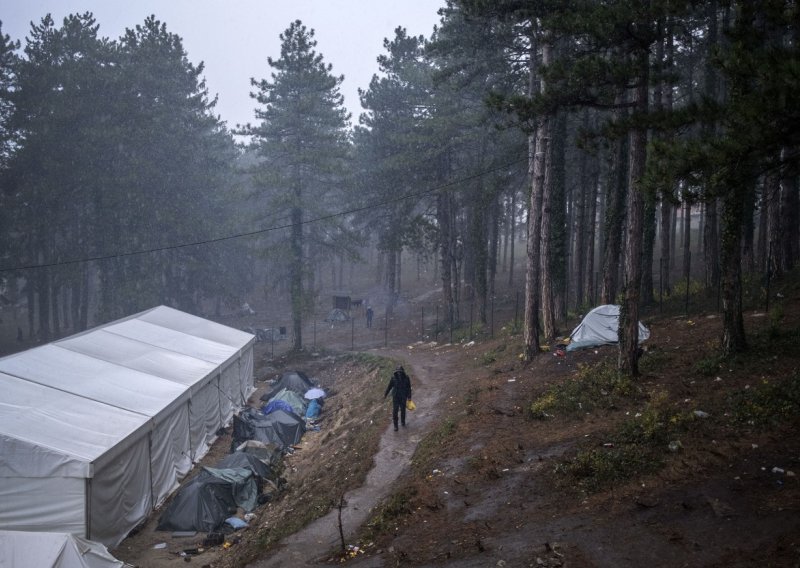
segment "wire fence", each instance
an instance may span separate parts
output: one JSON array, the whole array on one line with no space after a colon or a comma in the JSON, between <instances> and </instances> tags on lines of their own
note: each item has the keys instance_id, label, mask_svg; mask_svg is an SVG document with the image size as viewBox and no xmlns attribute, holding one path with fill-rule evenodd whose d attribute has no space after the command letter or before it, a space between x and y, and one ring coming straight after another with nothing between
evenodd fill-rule
<instances>
[{"instance_id":1,"label":"wire fence","mask_svg":"<svg viewBox=\"0 0 800 568\"><path fill-rule=\"evenodd\" d=\"M510 289L487 299L482 311L477 299L459 301L457 312L449 313L445 304L436 300L420 301L401 299L389 310L386 305L373 306L372 318L368 319L367 306L361 305L344 311L344 318L332 318L332 309L318 305L304 321L301 329L303 349L307 351L364 351L372 349L404 346L419 342L451 343L521 333L523 325L524 290ZM653 273L652 303L642 306L642 317L682 315L688 317L706 313L717 313L722 310L721 283L709 289L702 280L683 277L668 280L668 264L661 259ZM246 329L256 334L259 342L264 344L269 360L282 356L294 348L293 329L285 316L278 325L265 321ZM747 273L742 276L744 308L770 310L770 274ZM594 285L584 306L574 308L562 325L568 327L599 302L599 274L595 273Z\"/></svg>"}]
</instances>

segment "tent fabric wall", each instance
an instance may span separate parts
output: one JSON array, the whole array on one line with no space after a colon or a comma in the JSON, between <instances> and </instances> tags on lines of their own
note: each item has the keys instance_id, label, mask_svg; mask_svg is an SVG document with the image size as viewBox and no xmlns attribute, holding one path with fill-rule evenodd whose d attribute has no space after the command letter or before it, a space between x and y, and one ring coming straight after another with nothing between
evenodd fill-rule
<instances>
[{"instance_id":1,"label":"tent fabric wall","mask_svg":"<svg viewBox=\"0 0 800 568\"><path fill-rule=\"evenodd\" d=\"M78 477L0 477L0 509L2 513L0 520L0 526L6 529L25 531L52 531L85 534L86 480Z\"/></svg>"},{"instance_id":2,"label":"tent fabric wall","mask_svg":"<svg viewBox=\"0 0 800 568\"><path fill-rule=\"evenodd\" d=\"M114 547L143 519L147 517L153 507L149 444L149 437L142 437L122 455L97 470L89 483L90 503L90 516L87 534L91 539Z\"/></svg>"},{"instance_id":3,"label":"tent fabric wall","mask_svg":"<svg viewBox=\"0 0 800 568\"><path fill-rule=\"evenodd\" d=\"M252 335L162 306L57 342L0 359L0 388L6 394L0 402L0 529L67 532L116 546L136 524L169 495L191 468L191 462L205 455L217 432L253 392L252 351L255 339Z\"/></svg>"},{"instance_id":4,"label":"tent fabric wall","mask_svg":"<svg viewBox=\"0 0 800 568\"><path fill-rule=\"evenodd\" d=\"M70 568L122 568L128 565L114 558L104 546L83 539L67 533L12 531L0 531L0 567Z\"/></svg>"},{"instance_id":5,"label":"tent fabric wall","mask_svg":"<svg viewBox=\"0 0 800 568\"><path fill-rule=\"evenodd\" d=\"M190 454L189 419L188 405L176 409L172 415L155 427L150 437L150 461L151 465L154 506L160 505L179 485L180 480L190 471L192 464Z\"/></svg>"}]
</instances>

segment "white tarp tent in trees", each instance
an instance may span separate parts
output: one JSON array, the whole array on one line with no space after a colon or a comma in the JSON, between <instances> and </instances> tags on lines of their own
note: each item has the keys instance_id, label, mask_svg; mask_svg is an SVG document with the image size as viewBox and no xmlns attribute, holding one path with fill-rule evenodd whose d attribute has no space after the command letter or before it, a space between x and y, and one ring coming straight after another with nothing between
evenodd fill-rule
<instances>
[{"instance_id":1,"label":"white tarp tent in trees","mask_svg":"<svg viewBox=\"0 0 800 568\"><path fill-rule=\"evenodd\" d=\"M573 331L570 336L570 342L567 347L567 351L588 347L606 344L614 344L618 342L618 334L620 305L601 305L591 310ZM639 321L639 342L649 339L650 330Z\"/></svg>"},{"instance_id":2,"label":"white tarp tent in trees","mask_svg":"<svg viewBox=\"0 0 800 568\"><path fill-rule=\"evenodd\" d=\"M230 421L235 410L243 406L253 390L253 335L170 308L161 306L68 338L0 359L0 505L0 530L67 532L114 547L176 488L193 464L207 452L219 429Z\"/></svg>"},{"instance_id":3,"label":"white tarp tent in trees","mask_svg":"<svg viewBox=\"0 0 800 568\"><path fill-rule=\"evenodd\" d=\"M68 533L58 533L7 531L0 530L0 568L28 567L43 568L126 568L130 566L114 558L102 544L89 541Z\"/></svg>"}]
</instances>

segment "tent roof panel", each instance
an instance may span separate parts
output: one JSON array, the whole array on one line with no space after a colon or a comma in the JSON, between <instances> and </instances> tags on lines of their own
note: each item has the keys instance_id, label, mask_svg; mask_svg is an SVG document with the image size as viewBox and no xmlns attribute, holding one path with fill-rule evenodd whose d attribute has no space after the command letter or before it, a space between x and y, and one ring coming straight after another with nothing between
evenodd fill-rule
<instances>
[{"instance_id":1,"label":"tent roof panel","mask_svg":"<svg viewBox=\"0 0 800 568\"><path fill-rule=\"evenodd\" d=\"M51 344L49 344L0 359L0 372L18 377L60 390L152 417L185 396L186 387L165 379L107 362Z\"/></svg>"},{"instance_id":2,"label":"tent roof panel","mask_svg":"<svg viewBox=\"0 0 800 568\"><path fill-rule=\"evenodd\" d=\"M147 373L185 385L190 386L200 382L209 375L214 374L217 367L214 363L173 351L166 350L134 339L110 332L102 328L92 333L79 335L56 342L58 346L106 361Z\"/></svg>"},{"instance_id":3,"label":"tent roof panel","mask_svg":"<svg viewBox=\"0 0 800 568\"><path fill-rule=\"evenodd\" d=\"M25 471L26 475L46 474L45 468L53 469L53 465L38 463L38 458L52 457L54 452L73 458L60 464L55 469L68 466L67 461L90 463L133 433L148 423L147 417L75 395L0 373L4 396L0 402L0 431L2 435L22 442L12 446L19 448L28 447L29 452L10 455L9 447L4 444L4 451L0 456L0 474L7 475L9 471Z\"/></svg>"},{"instance_id":4,"label":"tent roof panel","mask_svg":"<svg viewBox=\"0 0 800 568\"><path fill-rule=\"evenodd\" d=\"M254 335L236 329L165 306L159 306L139 315L138 319L171 329L240 349L254 341Z\"/></svg>"},{"instance_id":5,"label":"tent roof panel","mask_svg":"<svg viewBox=\"0 0 800 568\"><path fill-rule=\"evenodd\" d=\"M114 333L152 345L161 347L172 351L204 360L220 366L238 353L239 349L234 347L164 327L156 324L134 319L129 319L109 325L104 328L108 332Z\"/></svg>"}]
</instances>

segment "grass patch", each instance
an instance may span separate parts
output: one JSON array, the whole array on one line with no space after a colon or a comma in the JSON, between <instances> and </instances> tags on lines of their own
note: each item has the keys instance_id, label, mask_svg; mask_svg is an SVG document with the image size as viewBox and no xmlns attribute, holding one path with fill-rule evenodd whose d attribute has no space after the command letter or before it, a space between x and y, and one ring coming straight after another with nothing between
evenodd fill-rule
<instances>
[{"instance_id":1,"label":"grass patch","mask_svg":"<svg viewBox=\"0 0 800 568\"><path fill-rule=\"evenodd\" d=\"M411 468L415 473L420 474L432 469L431 464L443 454L441 448L454 433L457 428L457 422L452 418L447 418L440 423L438 427L434 429L421 440L411 460Z\"/></svg>"},{"instance_id":2,"label":"grass patch","mask_svg":"<svg viewBox=\"0 0 800 568\"><path fill-rule=\"evenodd\" d=\"M630 445L621 447L603 448L597 448L579 451L574 458L565 462L559 462L556 466L556 473L562 476L565 486L576 486L587 493L594 493L630 479L634 476L653 472L658 470L664 463L651 452L644 451L641 447Z\"/></svg>"},{"instance_id":3,"label":"grass patch","mask_svg":"<svg viewBox=\"0 0 800 568\"><path fill-rule=\"evenodd\" d=\"M497 361L497 357L494 351L484 352L479 358L478 361L480 366L487 366Z\"/></svg>"},{"instance_id":4,"label":"grass patch","mask_svg":"<svg viewBox=\"0 0 800 568\"><path fill-rule=\"evenodd\" d=\"M377 369L381 377L386 374L390 375L396 367L398 363L396 360L368 353L356 353L348 356L353 362L363 366L367 372L369 372Z\"/></svg>"},{"instance_id":5,"label":"grass patch","mask_svg":"<svg viewBox=\"0 0 800 568\"><path fill-rule=\"evenodd\" d=\"M658 471L664 464L670 450L669 445L697 422L690 412L679 411L668 402L666 393L660 392L654 395L642 411L623 422L607 437L608 441L601 447L587 447L579 450L573 458L557 463L555 471L564 487L575 486L587 493L594 493L628 481L636 477Z\"/></svg>"},{"instance_id":6,"label":"grass patch","mask_svg":"<svg viewBox=\"0 0 800 568\"><path fill-rule=\"evenodd\" d=\"M545 393L530 404L529 409L531 417L537 419L545 419L560 414L565 415L590 412L598 408L614 408L622 398L634 398L639 392L639 388L632 379L620 374L611 362L603 362L596 365L580 365L576 375L556 385L551 386Z\"/></svg>"},{"instance_id":7,"label":"grass patch","mask_svg":"<svg viewBox=\"0 0 800 568\"><path fill-rule=\"evenodd\" d=\"M378 535L390 533L396 528L397 521L402 517L409 514L413 511L411 504L412 499L416 496L416 489L412 487L408 487L400 491L393 494L384 502L375 509L370 519L366 525L366 530L363 536L367 540L374 538Z\"/></svg>"},{"instance_id":8,"label":"grass patch","mask_svg":"<svg viewBox=\"0 0 800 568\"><path fill-rule=\"evenodd\" d=\"M729 404L733 418L737 422L762 427L771 426L793 417L800 416L800 375L796 372L790 376L782 379L763 380L755 386L748 389L741 389L732 393L729 398Z\"/></svg>"},{"instance_id":9,"label":"grass patch","mask_svg":"<svg viewBox=\"0 0 800 568\"><path fill-rule=\"evenodd\" d=\"M717 354L706 357L698 361L694 366L694 370L701 375L707 377L715 376L719 372L722 367L723 362L727 362L727 358Z\"/></svg>"},{"instance_id":10,"label":"grass patch","mask_svg":"<svg viewBox=\"0 0 800 568\"><path fill-rule=\"evenodd\" d=\"M649 374L656 373L668 367L673 362L673 357L668 353L661 349L648 349L639 361L639 369L641 373L646 375Z\"/></svg>"}]
</instances>

